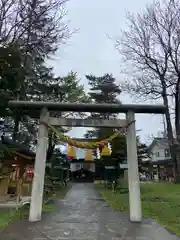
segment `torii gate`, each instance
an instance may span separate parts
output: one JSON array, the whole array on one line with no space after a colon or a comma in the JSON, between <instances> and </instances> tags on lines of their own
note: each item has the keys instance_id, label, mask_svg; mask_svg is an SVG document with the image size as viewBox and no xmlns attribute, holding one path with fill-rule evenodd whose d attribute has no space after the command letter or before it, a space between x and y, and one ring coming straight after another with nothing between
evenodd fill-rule
<instances>
[{"instance_id":1,"label":"torii gate","mask_svg":"<svg viewBox=\"0 0 180 240\"><path fill-rule=\"evenodd\" d=\"M127 149L128 171L129 200L130 210L130 220L134 222L140 222L142 218L141 202L140 189L137 154L135 121L135 113L144 113L149 114L153 113L158 114L165 114L165 105L146 105L124 104L94 104L72 103L39 102L23 101L10 101L8 104L10 108L19 108L23 110L25 115L31 110L33 110L33 114L36 114L36 111L40 112L40 119L38 137L38 141L36 149L36 154L33 184L29 217L29 221L34 222L41 220L44 183L46 160L46 152L48 144L48 127L41 122L44 122L54 126L70 126L74 127L78 126L83 127L107 127L118 128L126 126L131 122L127 129ZM75 112L91 112L114 113L126 113L126 119L120 120L85 119L74 119L56 118L50 117L49 113L50 111Z\"/></svg>"}]
</instances>

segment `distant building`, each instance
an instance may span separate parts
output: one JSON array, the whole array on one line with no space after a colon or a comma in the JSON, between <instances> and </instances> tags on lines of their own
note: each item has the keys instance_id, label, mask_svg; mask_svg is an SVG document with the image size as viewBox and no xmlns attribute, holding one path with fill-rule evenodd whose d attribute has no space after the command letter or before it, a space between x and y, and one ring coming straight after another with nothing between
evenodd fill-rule
<instances>
[{"instance_id":1,"label":"distant building","mask_svg":"<svg viewBox=\"0 0 180 240\"><path fill-rule=\"evenodd\" d=\"M148 149L148 153L150 161L152 176L153 174L154 178L160 179L164 179L164 180L169 177L172 177L173 173L173 166L171 157L170 152L169 146L168 139L163 137L156 137L149 146Z\"/></svg>"},{"instance_id":2,"label":"distant building","mask_svg":"<svg viewBox=\"0 0 180 240\"><path fill-rule=\"evenodd\" d=\"M151 144L150 144L148 148L148 152L150 159L153 163L158 163L167 162L171 161L170 151L169 148L168 139L166 138L154 138L154 139Z\"/></svg>"}]
</instances>

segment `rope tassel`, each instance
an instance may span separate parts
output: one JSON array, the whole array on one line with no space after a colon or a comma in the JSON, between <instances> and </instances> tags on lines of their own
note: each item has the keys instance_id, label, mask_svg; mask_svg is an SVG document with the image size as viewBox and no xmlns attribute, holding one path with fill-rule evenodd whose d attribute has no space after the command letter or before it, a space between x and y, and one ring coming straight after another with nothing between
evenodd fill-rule
<instances>
[{"instance_id":1,"label":"rope tassel","mask_svg":"<svg viewBox=\"0 0 180 240\"><path fill-rule=\"evenodd\" d=\"M88 161L93 161L93 155L92 150L87 150L86 153L85 160Z\"/></svg>"},{"instance_id":2,"label":"rope tassel","mask_svg":"<svg viewBox=\"0 0 180 240\"><path fill-rule=\"evenodd\" d=\"M67 153L68 157L72 158L76 158L76 152L75 147L71 146L69 146L68 149L68 155Z\"/></svg>"},{"instance_id":3,"label":"rope tassel","mask_svg":"<svg viewBox=\"0 0 180 240\"><path fill-rule=\"evenodd\" d=\"M102 150L101 155L102 156L110 156L111 155L111 151L108 146L108 144L104 145L104 146Z\"/></svg>"}]
</instances>

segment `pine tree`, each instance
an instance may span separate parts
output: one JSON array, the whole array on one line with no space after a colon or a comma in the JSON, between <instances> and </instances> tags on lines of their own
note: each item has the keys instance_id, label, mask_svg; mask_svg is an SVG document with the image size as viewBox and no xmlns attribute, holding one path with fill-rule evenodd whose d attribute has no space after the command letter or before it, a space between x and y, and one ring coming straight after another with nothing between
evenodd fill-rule
<instances>
[{"instance_id":1,"label":"pine tree","mask_svg":"<svg viewBox=\"0 0 180 240\"><path fill-rule=\"evenodd\" d=\"M42 70L38 80L35 84L29 87L28 91L29 95L29 99L36 101L43 101L66 102L84 102L88 101L88 99L84 91L84 87L80 83L78 79L77 74L73 72L70 72L67 76L61 77L55 77L50 68L44 67ZM47 161L49 161L52 155L55 148L55 145L59 143L58 142L56 137L52 131L49 131L49 143L47 153ZM57 117L61 116L62 117L67 117L67 113L59 112L51 112L51 116ZM62 133L60 134L66 133L69 129L70 128L64 127L58 127L58 130ZM74 113L70 113L71 116ZM36 123L34 126L36 127Z\"/></svg>"},{"instance_id":2,"label":"pine tree","mask_svg":"<svg viewBox=\"0 0 180 240\"><path fill-rule=\"evenodd\" d=\"M23 69L24 77L19 90L14 99L25 100L29 100L30 95L28 91L30 87L35 87L41 74L41 72L45 70L45 62L51 55L55 53L60 43L62 42L70 36L70 32L65 22L64 23L65 10L64 6L66 1L62 0L49 0L45 1L41 0L10 0L0 6L1 25L0 28L0 41L3 46L5 46L10 43L18 43L22 58L21 65ZM24 120L21 111L17 110L13 115L14 121L14 130L13 137L15 141L22 129L21 126ZM43 81L46 81L45 77Z\"/></svg>"},{"instance_id":3,"label":"pine tree","mask_svg":"<svg viewBox=\"0 0 180 240\"><path fill-rule=\"evenodd\" d=\"M39 89L37 86L36 89L38 89L38 94L34 95L36 96L40 96L42 98L37 100L45 101L66 102L84 102L88 101L88 98L85 93L83 85L81 85L77 77L77 73L70 72L67 76L63 77L54 78L54 80L49 82L49 84L39 84ZM56 144L58 143L56 136L54 135L52 131L49 131L49 145L47 153L47 160L50 160ZM51 115L55 117L61 116L64 117L68 117L67 113L59 112L51 112ZM66 133L69 129L70 128L64 127L59 127L58 130L61 131L61 134ZM70 112L71 117L74 114L74 116L79 113L71 113ZM44 90L45 88L49 89L45 91ZM34 94L34 92L31 93Z\"/></svg>"},{"instance_id":4,"label":"pine tree","mask_svg":"<svg viewBox=\"0 0 180 240\"><path fill-rule=\"evenodd\" d=\"M146 144L140 142L140 139L138 135L137 140L137 149L138 161L139 171L141 172L143 170L143 166L144 160L147 160L148 158L148 148Z\"/></svg>"},{"instance_id":5,"label":"pine tree","mask_svg":"<svg viewBox=\"0 0 180 240\"><path fill-rule=\"evenodd\" d=\"M45 1L41 0L10 0L0 5L0 16L1 20L0 31L0 42L2 46L14 45L16 43L18 46L18 50L20 53L21 61L15 61L16 64L19 63L21 68L18 69L18 73L22 73L22 77L21 81L18 79L19 86L18 91L14 91L10 98L22 100L28 100L37 99L37 95L39 91L40 85L44 85L43 92L41 88L41 98L45 98L49 94L51 97L52 87L49 83L55 80L52 71L52 69L47 67L45 63L46 60L55 53L59 45L70 36L70 32L64 20L65 13L65 6L66 0L49 0ZM36 135L36 122L29 117L22 114L21 110L16 110L11 113L11 118L5 118L6 122L10 127L10 133L13 137L14 140L18 140L19 142L30 143L34 142L33 136ZM6 92L2 87L2 93ZM53 101L53 96L49 99ZM18 78L14 73L14 77ZM14 129L12 135L12 127Z\"/></svg>"},{"instance_id":6,"label":"pine tree","mask_svg":"<svg viewBox=\"0 0 180 240\"><path fill-rule=\"evenodd\" d=\"M92 75L87 75L86 77L90 86L89 96L93 103L103 104L106 103L120 103L120 101L118 98L119 94L121 93L121 89L119 87L116 83L116 79L111 75L113 74L105 74L105 75L101 77L97 77ZM117 130L118 129L104 128L95 128L94 130L88 131L85 135L86 138L94 138L102 140L103 139L110 136L113 132ZM126 149L124 152L125 144L125 138L124 136L120 136L112 141L111 146L112 144L112 156L117 156L126 157ZM118 115L116 114L102 113L91 113L91 117L93 118L106 119L113 119L118 117ZM122 149L121 151L121 147L122 145Z\"/></svg>"},{"instance_id":7,"label":"pine tree","mask_svg":"<svg viewBox=\"0 0 180 240\"><path fill-rule=\"evenodd\" d=\"M0 100L1 98L0 107L0 117L2 117L7 116L5 115L10 113L7 110L7 102L11 99L16 98L20 89L21 83L23 82L24 74L23 68L22 65L22 56L19 47L17 43L13 43L5 46L1 46L0 49Z\"/></svg>"}]
</instances>

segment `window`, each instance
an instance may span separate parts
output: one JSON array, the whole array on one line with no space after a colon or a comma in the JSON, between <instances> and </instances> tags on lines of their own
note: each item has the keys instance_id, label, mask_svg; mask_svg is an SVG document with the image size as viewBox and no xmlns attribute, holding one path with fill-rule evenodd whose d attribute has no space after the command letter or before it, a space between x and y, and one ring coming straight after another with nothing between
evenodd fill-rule
<instances>
[{"instance_id":1,"label":"window","mask_svg":"<svg viewBox=\"0 0 180 240\"><path fill-rule=\"evenodd\" d=\"M160 155L159 151L158 153L157 151L155 155L157 156L155 157L157 157L161 156Z\"/></svg>"},{"instance_id":2,"label":"window","mask_svg":"<svg viewBox=\"0 0 180 240\"><path fill-rule=\"evenodd\" d=\"M81 169L81 164L76 164L76 170L77 170Z\"/></svg>"},{"instance_id":3,"label":"window","mask_svg":"<svg viewBox=\"0 0 180 240\"><path fill-rule=\"evenodd\" d=\"M164 153L165 157L169 157L170 155L169 149L167 147L164 151Z\"/></svg>"}]
</instances>

